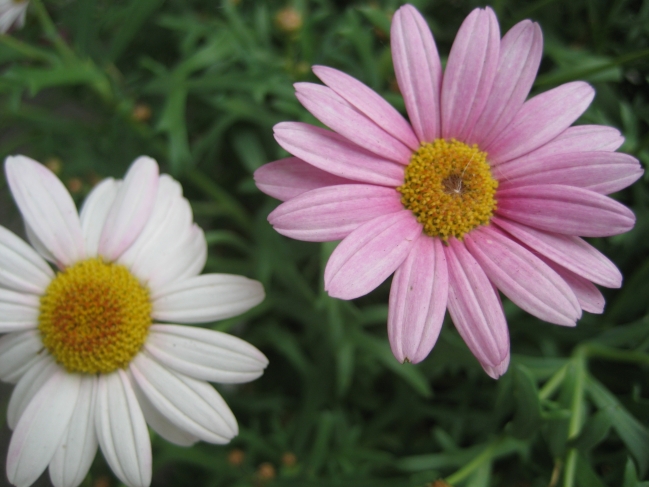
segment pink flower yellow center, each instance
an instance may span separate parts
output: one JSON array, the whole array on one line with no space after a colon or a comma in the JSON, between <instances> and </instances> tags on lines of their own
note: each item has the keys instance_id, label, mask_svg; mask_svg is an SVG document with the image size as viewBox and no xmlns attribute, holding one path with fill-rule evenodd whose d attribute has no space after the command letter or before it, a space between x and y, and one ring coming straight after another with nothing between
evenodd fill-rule
<instances>
[{"instance_id":1,"label":"pink flower yellow center","mask_svg":"<svg viewBox=\"0 0 649 487\"><path fill-rule=\"evenodd\" d=\"M148 289L142 286L126 267L117 264L107 263L97 258L82 261L64 270L51 281L40 301L39 331L44 345L57 361L69 371L92 374L107 373L126 367L140 350L146 339L151 322L152 307Z\"/></svg>"},{"instance_id":2,"label":"pink flower yellow center","mask_svg":"<svg viewBox=\"0 0 649 487\"><path fill-rule=\"evenodd\" d=\"M438 237L445 241L452 236L461 239L467 233L478 226L488 224L496 208L495 193L499 183L492 176L486 153L479 150L476 145L471 146L453 139L449 141L438 139L433 142L422 144L418 150L414 152L405 171L405 183L396 189L402 194L401 202L405 207L413 212L419 222L423 224L425 233L432 237Z\"/></svg>"}]
</instances>

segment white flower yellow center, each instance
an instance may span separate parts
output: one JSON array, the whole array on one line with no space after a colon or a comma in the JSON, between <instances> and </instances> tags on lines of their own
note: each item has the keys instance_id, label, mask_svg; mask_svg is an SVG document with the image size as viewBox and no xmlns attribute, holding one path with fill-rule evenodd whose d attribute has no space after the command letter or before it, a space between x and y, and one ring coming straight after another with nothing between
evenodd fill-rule
<instances>
[{"instance_id":1,"label":"white flower yellow center","mask_svg":"<svg viewBox=\"0 0 649 487\"><path fill-rule=\"evenodd\" d=\"M499 183L492 177L486 153L479 150L476 145L471 146L455 140L438 139L433 142L422 144L418 150L414 152L405 171L405 183L396 189L402 194L401 203L412 212L423 225L425 233L432 237L438 237L445 241L452 236L461 239L467 233L480 225L488 224L496 208L495 193Z\"/></svg>"},{"instance_id":2,"label":"white flower yellow center","mask_svg":"<svg viewBox=\"0 0 649 487\"><path fill-rule=\"evenodd\" d=\"M145 342L151 322L152 307L148 289L142 286L126 267L117 264L106 263L97 257L79 262L60 273L50 283L40 301L39 329L43 343L56 360L70 372L94 373L108 373L127 366Z\"/></svg>"}]
</instances>

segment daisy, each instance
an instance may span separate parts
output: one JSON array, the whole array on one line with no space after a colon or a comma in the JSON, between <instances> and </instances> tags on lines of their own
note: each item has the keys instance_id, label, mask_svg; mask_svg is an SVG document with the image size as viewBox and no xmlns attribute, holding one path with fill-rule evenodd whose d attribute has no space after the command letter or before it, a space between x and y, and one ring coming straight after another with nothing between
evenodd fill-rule
<instances>
[{"instance_id":1,"label":"daisy","mask_svg":"<svg viewBox=\"0 0 649 487\"><path fill-rule=\"evenodd\" d=\"M0 0L0 34L4 34L14 25L19 28L22 28L25 22L26 13L28 5L28 0Z\"/></svg>"},{"instance_id":2,"label":"daisy","mask_svg":"<svg viewBox=\"0 0 649 487\"><path fill-rule=\"evenodd\" d=\"M99 445L115 475L129 487L150 485L152 456L147 424L162 437L178 445L190 445L199 440L219 444L228 443L238 432L236 419L218 392L206 382L239 383L259 378L268 362L263 354L244 340L219 332L179 324L208 322L235 316L262 302L265 293L260 283L240 276L219 274L198 275L205 264L207 252L203 231L193 222L191 209L178 182L166 175L159 175L156 161L144 156L136 159L123 180L105 179L88 196L79 215L64 185L44 166L22 155L6 159L5 168L9 187L25 221L30 246L8 230L0 226L0 332L7 333L0 340L0 379L16 384L8 405L7 422L13 432L7 457L7 477L17 487L29 487L49 465L50 478L55 487L75 487L84 480Z\"/></svg>"},{"instance_id":3,"label":"daisy","mask_svg":"<svg viewBox=\"0 0 649 487\"><path fill-rule=\"evenodd\" d=\"M391 48L395 71L410 123L375 92L345 73L319 65L312 69L325 85L296 83L297 99L331 131L303 123L287 122L275 125L275 138L293 157L267 164L254 173L260 190L284 202L267 219L280 234L307 241L341 241L329 259L325 271L325 288L331 296L350 300L368 294L394 272L389 299L388 333L392 350L398 361L418 363L428 355L437 340L446 310L471 351L492 378L504 374L509 364L509 335L498 290L527 312L545 321L573 327L583 310L601 314L605 301L593 283L608 287L620 287L622 275L610 261L581 238L615 235L634 227L634 213L606 195L628 186L643 174L636 158L615 152L624 140L616 129L590 125L570 127L591 103L595 91L585 82L568 83L526 100L542 57L542 35L539 25L528 20L518 23L501 39L496 14L489 8L473 10L459 30L443 73L434 39L424 19L412 5L404 5L394 14L391 30Z\"/></svg>"}]
</instances>

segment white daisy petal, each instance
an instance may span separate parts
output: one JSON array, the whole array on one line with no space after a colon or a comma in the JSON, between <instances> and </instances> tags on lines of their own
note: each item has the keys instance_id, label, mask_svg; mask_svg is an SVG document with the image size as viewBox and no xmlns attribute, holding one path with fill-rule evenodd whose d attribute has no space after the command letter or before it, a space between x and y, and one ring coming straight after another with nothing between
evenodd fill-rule
<instances>
[{"instance_id":1,"label":"white daisy petal","mask_svg":"<svg viewBox=\"0 0 649 487\"><path fill-rule=\"evenodd\" d=\"M145 227L132 245L119 257L118 262L132 269L141 264L141 260L149 255L153 248L159 245L160 239L164 237L174 239L178 239L182 232L192 225L192 213L188 202L182 196L182 189L180 184L167 175L160 175L154 207ZM172 226L172 231L165 234L165 228ZM166 246L173 245L173 241L166 240Z\"/></svg>"},{"instance_id":2,"label":"white daisy petal","mask_svg":"<svg viewBox=\"0 0 649 487\"><path fill-rule=\"evenodd\" d=\"M0 225L0 285L16 291L31 293L41 296L55 275L43 258L21 239L5 228Z\"/></svg>"},{"instance_id":3,"label":"white daisy petal","mask_svg":"<svg viewBox=\"0 0 649 487\"><path fill-rule=\"evenodd\" d=\"M43 345L40 337L40 333L36 330L29 330L20 332L10 333L5 335L0 338L0 380L7 382L14 383L18 381L22 376L39 357L38 355L43 349Z\"/></svg>"},{"instance_id":4,"label":"white daisy petal","mask_svg":"<svg viewBox=\"0 0 649 487\"><path fill-rule=\"evenodd\" d=\"M154 211L146 227L138 239L120 258L118 262L128 267L143 283L149 283L152 279L159 282L158 274L168 275L171 269L175 269L179 264L183 265L182 272L190 259L195 259L196 254L206 254L206 244L203 236L202 243L205 250L195 246L191 247L196 232L192 223L193 218L191 208L187 200L182 197L182 192L179 184L168 176L162 176L158 192L158 197ZM173 275L178 275L177 270Z\"/></svg>"},{"instance_id":5,"label":"white daisy petal","mask_svg":"<svg viewBox=\"0 0 649 487\"><path fill-rule=\"evenodd\" d=\"M18 487L27 487L37 480L50 462L65 433L73 413L79 392L81 378L80 374L71 374L59 369L54 375L50 376L30 402L15 429L10 442L7 458L7 476L10 482Z\"/></svg>"},{"instance_id":6,"label":"white daisy petal","mask_svg":"<svg viewBox=\"0 0 649 487\"><path fill-rule=\"evenodd\" d=\"M20 293L0 288L0 333L4 333L25 330L35 328L38 322L40 300L37 296L30 294Z\"/></svg>"},{"instance_id":7,"label":"white daisy petal","mask_svg":"<svg viewBox=\"0 0 649 487\"><path fill-rule=\"evenodd\" d=\"M144 156L137 159L131 166L118 190L113 203L109 211L99 240L98 253L111 261L116 260L137 238L145 226L151 214L156 197L158 185L158 164L152 159Z\"/></svg>"},{"instance_id":8,"label":"white daisy petal","mask_svg":"<svg viewBox=\"0 0 649 487\"><path fill-rule=\"evenodd\" d=\"M170 250L166 257L156 262L151 272L148 272L148 285L154 295L171 283L178 282L199 274L205 265L207 258L207 245L203 231L201 228L194 224L187 233L183 241L179 242L177 246Z\"/></svg>"},{"instance_id":9,"label":"white daisy petal","mask_svg":"<svg viewBox=\"0 0 649 487\"><path fill-rule=\"evenodd\" d=\"M144 353L140 353L130 365L130 369L136 382L155 408L170 421L178 427L203 440L211 443L222 444L228 443L238 432L238 427L233 414L225 402L212 386L206 383L169 370Z\"/></svg>"},{"instance_id":10,"label":"white daisy petal","mask_svg":"<svg viewBox=\"0 0 649 487\"><path fill-rule=\"evenodd\" d=\"M52 376L63 370L54 360L49 354L44 352L40 358L23 375L19 380L11 396L7 410L7 424L11 429L15 429L23 413L32 399Z\"/></svg>"},{"instance_id":11,"label":"white daisy petal","mask_svg":"<svg viewBox=\"0 0 649 487\"><path fill-rule=\"evenodd\" d=\"M158 434L166 440L180 446L191 446L197 442L199 438L189 433L173 424L154 407L138 385L133 379L133 386L136 396L148 425Z\"/></svg>"},{"instance_id":12,"label":"white daisy petal","mask_svg":"<svg viewBox=\"0 0 649 487\"><path fill-rule=\"evenodd\" d=\"M265 297L262 284L242 276L223 274L205 274L180 281L171 284L152 296L153 304L152 318L159 320L181 323L198 323L219 320L238 315L259 304Z\"/></svg>"},{"instance_id":13,"label":"white daisy petal","mask_svg":"<svg viewBox=\"0 0 649 487\"><path fill-rule=\"evenodd\" d=\"M28 241L41 257L50 262L58 266L56 258L45 245L38 237L34 231L26 221L24 226L25 230L25 233Z\"/></svg>"},{"instance_id":14,"label":"white daisy petal","mask_svg":"<svg viewBox=\"0 0 649 487\"><path fill-rule=\"evenodd\" d=\"M111 178L107 178L100 183L89 193L84 202L80 211L80 220L85 243L87 257L96 257L97 255L100 237L109 212L114 202L121 183Z\"/></svg>"},{"instance_id":15,"label":"white daisy petal","mask_svg":"<svg viewBox=\"0 0 649 487\"><path fill-rule=\"evenodd\" d=\"M20 2L16 2L12 0L5 0L0 3L0 34L4 34L14 25L19 28L23 27L25 20L26 12L29 1Z\"/></svg>"},{"instance_id":16,"label":"white daisy petal","mask_svg":"<svg viewBox=\"0 0 649 487\"><path fill-rule=\"evenodd\" d=\"M63 266L71 265L84 257L84 245L80 222L74 202L62 183L49 169L26 156L8 156L5 163L7 180L13 196L25 221L40 241L56 259L58 265Z\"/></svg>"},{"instance_id":17,"label":"white daisy petal","mask_svg":"<svg viewBox=\"0 0 649 487\"><path fill-rule=\"evenodd\" d=\"M225 333L195 327L153 324L145 348L149 354L164 365L177 371L196 379L222 383L239 383L248 382L261 376L268 363L267 358L256 348L244 340Z\"/></svg>"},{"instance_id":18,"label":"white daisy petal","mask_svg":"<svg viewBox=\"0 0 649 487\"><path fill-rule=\"evenodd\" d=\"M126 484L132 487L148 487L151 481L152 467L152 459L149 435L143 415L128 377L125 371L120 369L110 374L103 374L98 377L95 414L95 425L100 447L107 462L117 477Z\"/></svg>"},{"instance_id":19,"label":"white daisy petal","mask_svg":"<svg viewBox=\"0 0 649 487\"><path fill-rule=\"evenodd\" d=\"M49 473L52 484L56 487L76 487L84 480L95 456L98 447L98 443L95 428L95 392L97 379L94 375L80 375L80 388L73 414L74 420L70 421L66 432L56 450L49 466Z\"/></svg>"}]
</instances>

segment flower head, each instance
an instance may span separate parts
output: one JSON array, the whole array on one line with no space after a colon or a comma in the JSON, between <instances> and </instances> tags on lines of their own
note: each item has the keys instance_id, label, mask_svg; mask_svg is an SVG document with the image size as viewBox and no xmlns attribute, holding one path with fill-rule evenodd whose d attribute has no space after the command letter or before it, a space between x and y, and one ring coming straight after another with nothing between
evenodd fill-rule
<instances>
[{"instance_id":1,"label":"flower head","mask_svg":"<svg viewBox=\"0 0 649 487\"><path fill-rule=\"evenodd\" d=\"M190 445L199 440L220 444L228 443L238 432L236 419L220 395L207 381L227 383L247 382L260 376L268 362L263 354L244 340L217 331L179 325L207 322L235 316L262 302L265 293L260 283L238 275L200 274L208 253L203 232L193 221L192 212L179 184L169 176L159 175L156 161L143 156L134 162L123 181L105 179L87 197L79 215L64 185L44 166L24 156L14 156L5 161L7 181L25 222L26 232L33 247L0 226L0 332L7 334L0 338L0 379L16 384L7 411L7 423L14 430L8 451L7 476L17 487L29 487L49 465L50 478L56 487L75 487L83 481L99 446L118 479L130 486L149 486L151 479L151 448L147 424L163 438L180 445Z\"/></svg>"},{"instance_id":2,"label":"flower head","mask_svg":"<svg viewBox=\"0 0 649 487\"><path fill-rule=\"evenodd\" d=\"M509 361L509 335L498 290L530 314L552 323L573 327L583 310L600 314L605 300L594 284L619 288L622 276L610 261L579 237L609 236L630 230L636 221L632 212L606 195L626 187L643 174L636 158L614 152L624 141L617 129L591 125L570 127L591 103L595 91L585 82L568 83L526 100L542 57L541 27L527 19L517 24L501 39L497 20L491 8L473 10L460 27L443 73L434 39L423 17L413 6L405 5L394 14L391 30L391 49L397 79L411 123L376 93L357 80L335 69L317 65L312 69L325 85L296 83L298 100L331 131L303 123L287 122L275 125L275 138L293 157L267 164L254 173L259 189L285 202L269 215L269 222L283 235L307 241L342 240L331 256L325 270L325 288L334 298L351 299L367 294L394 272L389 301L388 333L394 355L399 361L419 362L427 356L437 340L446 310L466 343L489 375L496 378L506 371Z\"/></svg>"},{"instance_id":3,"label":"flower head","mask_svg":"<svg viewBox=\"0 0 649 487\"><path fill-rule=\"evenodd\" d=\"M29 2L28 0L0 0L0 34L6 33L14 24L19 28L23 27L25 21L26 13Z\"/></svg>"}]
</instances>

